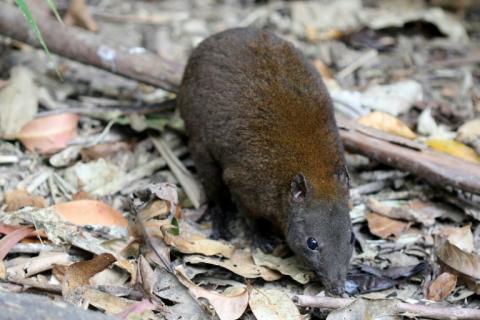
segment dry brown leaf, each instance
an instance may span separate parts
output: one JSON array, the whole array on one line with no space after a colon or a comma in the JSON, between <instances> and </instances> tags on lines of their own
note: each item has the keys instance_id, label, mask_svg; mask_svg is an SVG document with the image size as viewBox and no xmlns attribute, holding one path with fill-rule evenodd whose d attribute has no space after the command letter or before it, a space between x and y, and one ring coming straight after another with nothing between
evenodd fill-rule
<instances>
[{"instance_id":1,"label":"dry brown leaf","mask_svg":"<svg viewBox=\"0 0 480 320\"><path fill-rule=\"evenodd\" d=\"M112 255L108 253L103 254L99 255L90 260L82 261L74 263L66 268L64 278L62 284L62 294L65 298L78 287L88 286L90 278L96 274L102 271L116 261L116 258Z\"/></svg>"},{"instance_id":2,"label":"dry brown leaf","mask_svg":"<svg viewBox=\"0 0 480 320\"><path fill-rule=\"evenodd\" d=\"M467 225L461 228L455 227L443 227L440 231L440 236L446 238L449 242L457 247L463 251L469 253L473 253L475 249L473 234L471 230L471 225Z\"/></svg>"},{"instance_id":3,"label":"dry brown leaf","mask_svg":"<svg viewBox=\"0 0 480 320\"><path fill-rule=\"evenodd\" d=\"M186 287L187 287L192 294L196 299L203 298L207 299L214 309L216 313L221 320L234 320L240 318L248 306L249 300L249 294L246 287L234 287L224 291L224 294L220 294L214 291L207 290L193 283L187 276L182 266L179 266L175 269L178 280Z\"/></svg>"},{"instance_id":4,"label":"dry brown leaf","mask_svg":"<svg viewBox=\"0 0 480 320\"><path fill-rule=\"evenodd\" d=\"M456 286L457 280L457 276L448 272L444 272L437 277L434 281L432 281L428 288L427 299L434 301L441 301L445 299L451 293L452 293Z\"/></svg>"},{"instance_id":5,"label":"dry brown leaf","mask_svg":"<svg viewBox=\"0 0 480 320\"><path fill-rule=\"evenodd\" d=\"M463 144L463 143L452 140L440 139L430 139L425 142L429 147L437 151L449 154L456 157L464 159L464 160L476 163L480 163L480 159L479 155L475 151L475 150Z\"/></svg>"},{"instance_id":6,"label":"dry brown leaf","mask_svg":"<svg viewBox=\"0 0 480 320\"><path fill-rule=\"evenodd\" d=\"M270 254L266 254L262 251L257 249L253 254L253 260L256 265L266 267L273 270L277 271L284 275L288 275L289 276L296 281L302 284L308 283L314 276L313 272L307 270L299 261L295 256L284 258L277 257Z\"/></svg>"},{"instance_id":7,"label":"dry brown leaf","mask_svg":"<svg viewBox=\"0 0 480 320\"><path fill-rule=\"evenodd\" d=\"M267 268L255 265L253 259L249 250L236 250L232 257L229 259L223 259L212 257L207 257L199 255L193 255L184 257L184 262L195 264L204 263L218 266L229 270L234 273L246 278L258 278L260 277L267 281L274 281L279 279L283 276L274 271Z\"/></svg>"},{"instance_id":8,"label":"dry brown leaf","mask_svg":"<svg viewBox=\"0 0 480 320\"><path fill-rule=\"evenodd\" d=\"M366 204L369 209L374 212L393 219L407 220L408 221L419 222L426 226L431 226L435 224L435 218L441 215L441 212L438 210L430 203L415 199L399 206L388 205L373 198L368 198Z\"/></svg>"},{"instance_id":9,"label":"dry brown leaf","mask_svg":"<svg viewBox=\"0 0 480 320\"><path fill-rule=\"evenodd\" d=\"M114 296L108 293L103 292L95 289L88 288L85 292L84 298L88 301L87 302L96 308L103 311L107 314L111 315L119 313L129 308L138 301L133 301L123 298Z\"/></svg>"},{"instance_id":10,"label":"dry brown leaf","mask_svg":"<svg viewBox=\"0 0 480 320\"><path fill-rule=\"evenodd\" d=\"M391 115L380 111L375 111L365 116L361 117L357 120L358 123L373 128L396 135L404 137L408 139L415 139L416 137L415 133L406 125L398 119Z\"/></svg>"},{"instance_id":11,"label":"dry brown leaf","mask_svg":"<svg viewBox=\"0 0 480 320\"><path fill-rule=\"evenodd\" d=\"M252 312L258 320L297 320L301 319L301 315L298 309L290 298L282 291L274 289L260 289L252 288L250 292L250 298L249 305Z\"/></svg>"},{"instance_id":12,"label":"dry brown leaf","mask_svg":"<svg viewBox=\"0 0 480 320\"><path fill-rule=\"evenodd\" d=\"M14 245L23 239L31 235L34 231L34 229L28 226L26 226L12 232L0 239L0 261L1 261L6 257L8 253Z\"/></svg>"},{"instance_id":13,"label":"dry brown leaf","mask_svg":"<svg viewBox=\"0 0 480 320\"><path fill-rule=\"evenodd\" d=\"M445 264L449 267L456 271L460 273L468 276L472 278L477 281L480 280L480 257L466 252L457 247L446 240L439 247L436 253L439 259Z\"/></svg>"},{"instance_id":14,"label":"dry brown leaf","mask_svg":"<svg viewBox=\"0 0 480 320\"><path fill-rule=\"evenodd\" d=\"M19 65L11 68L11 76L6 86L2 87L0 91L0 136L9 139L15 138L16 135L24 125L33 119L37 112L38 108L38 90L34 80L34 75L28 68Z\"/></svg>"},{"instance_id":15,"label":"dry brown leaf","mask_svg":"<svg viewBox=\"0 0 480 320\"><path fill-rule=\"evenodd\" d=\"M57 204L51 207L66 220L77 225L96 225L115 226L128 227L128 221L123 217L121 213L101 201L93 200L76 200L78 201L73 201Z\"/></svg>"},{"instance_id":16,"label":"dry brown leaf","mask_svg":"<svg viewBox=\"0 0 480 320\"><path fill-rule=\"evenodd\" d=\"M369 229L371 233L385 239L391 236L397 236L401 235L404 231L408 229L409 223L404 222L386 217L375 213L367 213L366 217L368 224Z\"/></svg>"},{"instance_id":17,"label":"dry brown leaf","mask_svg":"<svg viewBox=\"0 0 480 320\"><path fill-rule=\"evenodd\" d=\"M68 143L76 134L79 116L75 114L66 113L64 114L54 115L35 119L25 124L16 136L25 146L29 151L37 151L44 154L52 153L60 150L66 147Z\"/></svg>"},{"instance_id":18,"label":"dry brown leaf","mask_svg":"<svg viewBox=\"0 0 480 320\"><path fill-rule=\"evenodd\" d=\"M161 228L164 240L167 245L176 247L175 248L179 251L187 254L198 253L209 256L220 256L228 258L232 257L235 251L235 247L233 245L219 241L206 238L205 235L194 229L193 225L185 222L186 221L181 219L179 228L180 232L179 236L173 235L170 230L172 226L166 225L162 226Z\"/></svg>"},{"instance_id":19,"label":"dry brown leaf","mask_svg":"<svg viewBox=\"0 0 480 320\"><path fill-rule=\"evenodd\" d=\"M89 10L86 4L85 5L85 0L72 0L69 5L68 10L64 18L64 23L68 25L76 25L84 28L92 32L98 32L98 27Z\"/></svg>"},{"instance_id":20,"label":"dry brown leaf","mask_svg":"<svg viewBox=\"0 0 480 320\"><path fill-rule=\"evenodd\" d=\"M30 195L26 190L18 189L19 190L14 190L6 192L5 197L5 202L6 206L5 211L9 212L18 210L24 207L31 206L31 207L42 208L46 207L46 201L43 197Z\"/></svg>"}]
</instances>

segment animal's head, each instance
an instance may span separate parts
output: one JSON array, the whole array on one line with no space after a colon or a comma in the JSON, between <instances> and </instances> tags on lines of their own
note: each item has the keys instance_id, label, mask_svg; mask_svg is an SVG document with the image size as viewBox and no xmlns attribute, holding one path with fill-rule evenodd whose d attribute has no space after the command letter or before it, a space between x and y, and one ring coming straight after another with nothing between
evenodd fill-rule
<instances>
[{"instance_id":1,"label":"animal's head","mask_svg":"<svg viewBox=\"0 0 480 320\"><path fill-rule=\"evenodd\" d=\"M339 198L331 199L319 199L308 180L303 174L298 174L293 179L291 184L289 208L290 212L286 238L291 249L298 255L303 258L304 262L315 271L329 292L338 295L343 294L346 277L355 239L352 229L348 205L348 197L346 191ZM339 183L348 184L347 177L338 177Z\"/></svg>"}]
</instances>

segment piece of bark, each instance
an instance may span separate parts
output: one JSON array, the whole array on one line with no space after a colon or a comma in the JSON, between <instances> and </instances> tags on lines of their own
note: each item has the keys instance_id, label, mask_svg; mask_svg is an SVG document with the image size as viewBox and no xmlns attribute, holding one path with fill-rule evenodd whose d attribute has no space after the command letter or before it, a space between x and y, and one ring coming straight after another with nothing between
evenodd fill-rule
<instances>
[{"instance_id":1,"label":"piece of bark","mask_svg":"<svg viewBox=\"0 0 480 320\"><path fill-rule=\"evenodd\" d=\"M100 320L119 319L117 318L107 316L98 312L88 311L80 309L62 302L55 302L45 297L31 294L17 294L9 292L4 292L0 291L0 308L1 312L0 319L17 319L32 320L45 319L86 320Z\"/></svg>"},{"instance_id":2,"label":"piece of bark","mask_svg":"<svg viewBox=\"0 0 480 320\"><path fill-rule=\"evenodd\" d=\"M39 8L38 0L28 2L35 20L50 51L61 56L104 69L172 92L176 92L181 78L182 66L172 61L168 61L148 51L135 50L131 48L119 47L108 45L106 41L100 37L75 27L69 27L62 24L50 17L46 17ZM14 6L0 2L0 34L39 47L39 43L31 29L28 25L20 10Z\"/></svg>"},{"instance_id":3,"label":"piece of bark","mask_svg":"<svg viewBox=\"0 0 480 320\"><path fill-rule=\"evenodd\" d=\"M444 187L449 186L480 195L480 165L470 162L438 152L429 149L416 142L373 129L365 127L354 122L339 118L337 118L337 122L340 129L340 135L346 149L351 152L359 153L379 162L383 163L402 170L410 172L418 176L432 184Z\"/></svg>"}]
</instances>

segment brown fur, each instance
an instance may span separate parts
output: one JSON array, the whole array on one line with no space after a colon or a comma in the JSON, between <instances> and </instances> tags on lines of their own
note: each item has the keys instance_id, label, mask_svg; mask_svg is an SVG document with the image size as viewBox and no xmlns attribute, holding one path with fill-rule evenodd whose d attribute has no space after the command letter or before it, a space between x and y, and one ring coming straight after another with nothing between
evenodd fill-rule
<instances>
[{"instance_id":1,"label":"brown fur","mask_svg":"<svg viewBox=\"0 0 480 320\"><path fill-rule=\"evenodd\" d=\"M221 204L230 193L238 208L252 219L264 219L270 222L288 238L289 229L294 221L305 221L302 215L308 215L315 225L331 228L329 221L336 224L331 242L344 240L344 232L350 240L350 222L344 213L348 194L347 179L342 148L334 119L331 100L319 74L308 60L292 45L268 32L247 28L229 30L215 35L202 42L194 51L188 62L178 97L178 104L190 138L190 148L209 199ZM296 210L297 201L292 199L293 178L300 174L306 178L308 194L305 210ZM350 258L351 246L346 246L340 263L344 264ZM303 249L289 243L293 250L301 256L310 254L298 252ZM329 230L319 230L301 232L331 234ZM304 246L304 235L295 235L295 239ZM293 220L294 212L301 212L300 218ZM319 275L324 278L328 272L320 270ZM336 246L328 243L324 246ZM342 273L347 273L342 266ZM335 234L342 232L340 237Z\"/></svg>"}]
</instances>

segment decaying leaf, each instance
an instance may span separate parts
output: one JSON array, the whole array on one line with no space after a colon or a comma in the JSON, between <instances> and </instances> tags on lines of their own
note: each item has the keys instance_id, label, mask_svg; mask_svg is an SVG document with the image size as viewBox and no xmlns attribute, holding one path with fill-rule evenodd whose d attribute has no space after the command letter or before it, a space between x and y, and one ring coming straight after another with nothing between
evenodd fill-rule
<instances>
[{"instance_id":1,"label":"decaying leaf","mask_svg":"<svg viewBox=\"0 0 480 320\"><path fill-rule=\"evenodd\" d=\"M452 244L447 240L442 243L437 250L436 254L439 259L445 264L449 267L456 271L460 273L468 276L476 280L480 280L480 259L477 255L468 253L462 250L456 246Z\"/></svg>"},{"instance_id":2,"label":"decaying leaf","mask_svg":"<svg viewBox=\"0 0 480 320\"><path fill-rule=\"evenodd\" d=\"M30 236L34 231L31 227L26 226L12 232L0 239L0 261L2 261L6 256L12 247L17 243L26 237Z\"/></svg>"},{"instance_id":3,"label":"decaying leaf","mask_svg":"<svg viewBox=\"0 0 480 320\"><path fill-rule=\"evenodd\" d=\"M17 66L11 69L11 77L7 85L0 90L0 136L7 138L14 138L15 136L25 124L32 120L37 112L38 106L38 90L34 82L33 73L25 67L21 66Z\"/></svg>"},{"instance_id":4,"label":"decaying leaf","mask_svg":"<svg viewBox=\"0 0 480 320\"><path fill-rule=\"evenodd\" d=\"M457 280L457 276L448 272L444 272L438 276L435 280L431 282L428 288L427 297L429 300L436 301L441 301L445 299L450 293L452 293L456 286Z\"/></svg>"},{"instance_id":5,"label":"decaying leaf","mask_svg":"<svg viewBox=\"0 0 480 320\"><path fill-rule=\"evenodd\" d=\"M128 300L124 298L118 297L112 295L95 289L89 288L85 292L84 297L87 303L91 305L100 310L102 310L106 313L111 315L119 313L129 308L138 301L134 301Z\"/></svg>"},{"instance_id":6,"label":"decaying leaf","mask_svg":"<svg viewBox=\"0 0 480 320\"><path fill-rule=\"evenodd\" d=\"M267 268L255 265L249 250L236 250L232 257L229 259L224 259L213 257L207 257L199 255L193 255L184 257L185 263L199 264L201 263L215 265L227 269L234 273L247 278L258 278L260 277L267 281L274 281L280 279L282 276L278 273Z\"/></svg>"},{"instance_id":7,"label":"decaying leaf","mask_svg":"<svg viewBox=\"0 0 480 320\"><path fill-rule=\"evenodd\" d=\"M363 125L377 129L383 131L410 139L415 139L416 137L415 133L406 125L398 119L391 115L380 111L376 111L369 114L358 119L357 122Z\"/></svg>"},{"instance_id":8,"label":"decaying leaf","mask_svg":"<svg viewBox=\"0 0 480 320\"><path fill-rule=\"evenodd\" d=\"M207 299L211 306L214 308L215 312L221 320L232 320L240 318L248 306L249 300L249 294L246 287L231 287L222 294L212 291L207 290L195 284L187 277L183 268L180 266L176 268L176 274L179 281L190 290L192 294L196 299L203 298Z\"/></svg>"},{"instance_id":9,"label":"decaying leaf","mask_svg":"<svg viewBox=\"0 0 480 320\"><path fill-rule=\"evenodd\" d=\"M452 155L453 156L461 158L467 161L476 163L480 163L480 158L476 151L460 142L452 140L438 139L430 139L425 142L429 147L435 150Z\"/></svg>"},{"instance_id":10,"label":"decaying leaf","mask_svg":"<svg viewBox=\"0 0 480 320\"><path fill-rule=\"evenodd\" d=\"M371 233L385 239L391 236L398 236L408 229L409 223L404 222L397 220L392 219L375 213L367 213L366 217L368 224L369 229Z\"/></svg>"},{"instance_id":11,"label":"decaying leaf","mask_svg":"<svg viewBox=\"0 0 480 320\"><path fill-rule=\"evenodd\" d=\"M441 216L441 211L438 210L433 203L426 202L416 199L406 202L390 201L381 202L373 198L368 198L366 204L368 208L374 212L390 218L404 220L421 223L426 226L431 226L435 224L435 218Z\"/></svg>"},{"instance_id":12,"label":"decaying leaf","mask_svg":"<svg viewBox=\"0 0 480 320\"><path fill-rule=\"evenodd\" d=\"M128 227L128 221L123 217L121 213L103 202L95 200L77 200L58 204L51 207L66 220L74 224L81 225L96 225L115 226Z\"/></svg>"},{"instance_id":13,"label":"decaying leaf","mask_svg":"<svg viewBox=\"0 0 480 320\"><path fill-rule=\"evenodd\" d=\"M66 113L64 114L54 115L35 119L24 125L16 136L25 146L29 151L37 151L43 154L53 153L66 147L68 143L76 134L79 117L75 114Z\"/></svg>"},{"instance_id":14,"label":"decaying leaf","mask_svg":"<svg viewBox=\"0 0 480 320\"><path fill-rule=\"evenodd\" d=\"M43 197L30 195L26 190L19 189L10 191L5 193L5 202L6 206L5 211L9 212L10 211L15 211L24 207L31 206L31 207L42 208L46 207L46 201Z\"/></svg>"},{"instance_id":15,"label":"decaying leaf","mask_svg":"<svg viewBox=\"0 0 480 320\"><path fill-rule=\"evenodd\" d=\"M88 286L91 277L100 272L109 266L116 261L115 257L107 252L103 254L99 255L90 260L83 261L77 262L73 264L66 268L66 270L62 285L62 294L65 298L69 295L76 289L79 287Z\"/></svg>"},{"instance_id":16,"label":"decaying leaf","mask_svg":"<svg viewBox=\"0 0 480 320\"><path fill-rule=\"evenodd\" d=\"M198 253L209 256L220 256L230 258L234 254L235 248L233 245L223 242L206 238L203 234L195 230L192 224L186 223L185 220L182 220L179 227L180 235L176 236L170 231L172 226L165 225L161 227L165 243L170 246L174 246L180 252L188 254L194 253Z\"/></svg>"},{"instance_id":17,"label":"decaying leaf","mask_svg":"<svg viewBox=\"0 0 480 320\"><path fill-rule=\"evenodd\" d=\"M92 32L98 32L98 27L89 10L86 4L85 5L85 0L74 0L71 1L64 19L65 24L70 25L76 25L84 28Z\"/></svg>"},{"instance_id":18,"label":"decaying leaf","mask_svg":"<svg viewBox=\"0 0 480 320\"><path fill-rule=\"evenodd\" d=\"M284 275L288 275L289 276L296 281L302 284L308 283L314 276L313 272L309 271L295 256L284 258L277 257L270 254L266 254L262 251L257 249L252 255L255 265L262 266L277 271Z\"/></svg>"},{"instance_id":19,"label":"decaying leaf","mask_svg":"<svg viewBox=\"0 0 480 320\"><path fill-rule=\"evenodd\" d=\"M257 320L297 320L301 319L301 315L298 309L290 298L282 291L274 289L260 289L252 288L250 291L250 297L249 306Z\"/></svg>"},{"instance_id":20,"label":"decaying leaf","mask_svg":"<svg viewBox=\"0 0 480 320\"><path fill-rule=\"evenodd\" d=\"M65 179L78 189L94 194L99 195L98 191L122 175L122 170L116 165L111 162L104 159L98 159L98 160L86 163L79 162L65 170Z\"/></svg>"},{"instance_id":21,"label":"decaying leaf","mask_svg":"<svg viewBox=\"0 0 480 320\"><path fill-rule=\"evenodd\" d=\"M441 228L439 233L442 237L446 238L449 242L457 247L463 251L468 253L472 253L475 251L475 247L473 235L470 225L466 225L460 228L456 227L451 227L449 226Z\"/></svg>"}]
</instances>

